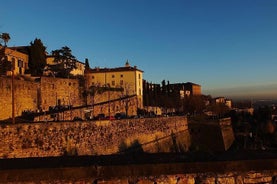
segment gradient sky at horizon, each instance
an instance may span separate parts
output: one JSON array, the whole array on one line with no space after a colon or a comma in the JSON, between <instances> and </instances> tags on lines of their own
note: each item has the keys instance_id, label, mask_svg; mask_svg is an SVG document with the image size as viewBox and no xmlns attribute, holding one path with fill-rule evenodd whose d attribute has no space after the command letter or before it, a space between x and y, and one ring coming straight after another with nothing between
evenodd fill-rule
<instances>
[{"instance_id":1,"label":"gradient sky at horizon","mask_svg":"<svg viewBox=\"0 0 277 184\"><path fill-rule=\"evenodd\" d=\"M72 49L72 53L78 60L83 61L88 57L91 67L116 67L123 66L126 60L144 71L144 79L150 82L159 83L163 80L168 80L172 83L189 81L200 84L204 93L211 93L211 95L220 95L220 89L232 89L250 86L252 90L261 85L277 86L277 0L269 0L180 0L81 0L77 1L59 0L30 0L26 1L16 0L8 0L1 9L0 20L0 32L9 32L11 39L7 46L14 46L27 45L36 38L40 38L49 52L66 45Z\"/></svg>"}]
</instances>

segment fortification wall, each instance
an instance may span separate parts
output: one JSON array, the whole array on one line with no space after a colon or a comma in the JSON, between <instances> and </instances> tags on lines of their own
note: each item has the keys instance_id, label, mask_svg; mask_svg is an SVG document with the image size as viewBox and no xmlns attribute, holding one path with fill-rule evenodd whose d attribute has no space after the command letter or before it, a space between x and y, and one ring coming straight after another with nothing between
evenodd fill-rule
<instances>
[{"instance_id":1,"label":"fortification wall","mask_svg":"<svg viewBox=\"0 0 277 184\"><path fill-rule=\"evenodd\" d=\"M191 137L192 149L194 149L200 151L225 151L229 149L233 143L235 139L232 126L231 123L231 118L226 118L224 119L203 121L190 120L188 126L189 124L189 128Z\"/></svg>"},{"instance_id":2,"label":"fortification wall","mask_svg":"<svg viewBox=\"0 0 277 184\"><path fill-rule=\"evenodd\" d=\"M76 107L85 105L86 101L83 94L84 90L80 80L78 79L70 79L47 77L41 77L39 82L30 81L15 79L14 82L15 116L20 116L23 111L36 111L40 110L44 111L48 111L50 107L54 107L58 105ZM110 100L111 102L93 108L89 108L92 117L97 115L103 112L106 116L121 112L126 112L126 108L128 111L128 115L137 115L138 100L136 96L124 100L122 92L111 91L98 94L97 93L93 99L88 95L87 104L90 105L103 102ZM0 80L0 120L11 118L12 114L12 95L11 78L1 77ZM60 120L63 119L71 120L76 116L84 119L84 109L87 113L88 108L84 108L60 114ZM46 119L51 120L49 117L44 118L40 118L40 120Z\"/></svg>"},{"instance_id":3,"label":"fortification wall","mask_svg":"<svg viewBox=\"0 0 277 184\"><path fill-rule=\"evenodd\" d=\"M199 173L187 174L165 175L154 176L142 177L133 177L121 179L112 179L108 180L102 179L98 179L87 180L87 182L92 183L95 181L99 181L99 183L108 184L117 182L123 184L135 183L140 184L150 184L154 183L161 184L167 183L165 184L267 184L276 183L277 170L273 170L269 171L265 170L266 171L259 171L239 172L217 173Z\"/></svg>"},{"instance_id":4,"label":"fortification wall","mask_svg":"<svg viewBox=\"0 0 277 184\"><path fill-rule=\"evenodd\" d=\"M93 117L97 117L98 114L104 114L106 118L106 116L113 116L117 113L123 113L127 114L126 111L128 111L128 116L136 115L137 113L137 96L134 96L127 99L121 100L111 100L109 103L107 102L97 105L92 106L92 105L74 108L74 107L69 108L69 109L58 112L59 111L53 111L49 114L43 114L35 117L34 121L45 121L43 122L50 121L70 121L75 119L73 118L82 118L80 119L85 120L88 118L93 119ZM101 102L96 102L99 103ZM127 105L125 104L128 103Z\"/></svg>"},{"instance_id":5,"label":"fortification wall","mask_svg":"<svg viewBox=\"0 0 277 184\"><path fill-rule=\"evenodd\" d=\"M112 91L108 91L100 94L96 94L94 97L88 96L88 105L92 105L93 103L91 102L94 102L94 104L110 101L111 102L100 106L95 106L94 109L93 115L96 116L101 113L104 113L106 116L110 114L112 115L123 112L129 115L129 116L136 115L137 115L137 108L140 107L139 101L139 97L137 96L133 96L128 98L124 98L124 92Z\"/></svg>"},{"instance_id":6,"label":"fortification wall","mask_svg":"<svg viewBox=\"0 0 277 184\"><path fill-rule=\"evenodd\" d=\"M78 79L68 79L60 78L46 77L42 77L41 80L40 92L41 98L42 99L41 106L42 110L46 111L49 110L49 106L64 105L72 105L77 106L84 105L84 98L82 95L82 90L83 90Z\"/></svg>"},{"instance_id":7,"label":"fortification wall","mask_svg":"<svg viewBox=\"0 0 277 184\"><path fill-rule=\"evenodd\" d=\"M190 137L187 128L187 119L184 117L174 117L170 118L158 118L132 119L109 121L71 122L57 122L5 125L1 125L0 130L0 158L42 157L53 156L59 156L67 154L72 155L101 155L112 154L124 151L129 148L142 149L146 152L186 151L189 147L190 143Z\"/></svg>"},{"instance_id":8,"label":"fortification wall","mask_svg":"<svg viewBox=\"0 0 277 184\"><path fill-rule=\"evenodd\" d=\"M219 123L221 130L222 138L224 146L224 149L227 150L230 148L233 143L235 139L235 138L231 122L231 118L224 118L219 121Z\"/></svg>"},{"instance_id":9,"label":"fortification wall","mask_svg":"<svg viewBox=\"0 0 277 184\"><path fill-rule=\"evenodd\" d=\"M20 116L23 111L36 111L40 108L45 111L49 109L49 106L56 106L59 102L61 106L62 105L72 105L77 106L84 105L84 101L82 95L82 91L81 86L78 79L67 79L47 77L42 77L40 82L29 81L16 79L14 80L14 84L15 116ZM2 77L0 81L0 101L1 99L0 108L0 120L6 119L12 116L12 84L11 78L6 78Z\"/></svg>"},{"instance_id":10,"label":"fortification wall","mask_svg":"<svg viewBox=\"0 0 277 184\"><path fill-rule=\"evenodd\" d=\"M30 81L21 80L15 79L14 82L14 93L15 99L14 97L15 111L15 116L20 116L23 110L29 110L33 111L37 109L37 103L38 101L37 92L39 85L38 83ZM0 80L0 110L1 108L0 115L0 120L11 118L12 114L12 82L11 78L1 77Z\"/></svg>"},{"instance_id":11,"label":"fortification wall","mask_svg":"<svg viewBox=\"0 0 277 184\"><path fill-rule=\"evenodd\" d=\"M139 184L217 184L275 184L277 181L277 171L273 164L267 169L257 169L257 167L254 168L248 167L254 164L262 164L263 161L257 161L254 160L250 161L209 162L207 163L200 162L196 163L154 164L120 165L106 166L72 167L23 169L17 170L0 170L0 183L67 183L108 184L120 183L121 184L128 184L132 183ZM231 166L232 170L225 168L221 172L218 168L216 171L210 171L217 167L222 169L221 164ZM198 172L187 172L185 171L187 167L193 170L202 170Z\"/></svg>"}]
</instances>

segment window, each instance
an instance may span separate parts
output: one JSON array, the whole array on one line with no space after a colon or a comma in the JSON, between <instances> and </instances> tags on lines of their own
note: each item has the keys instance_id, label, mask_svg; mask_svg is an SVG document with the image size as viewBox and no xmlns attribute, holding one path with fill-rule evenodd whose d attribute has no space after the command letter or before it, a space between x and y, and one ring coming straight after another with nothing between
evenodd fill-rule
<instances>
[{"instance_id":1,"label":"window","mask_svg":"<svg viewBox=\"0 0 277 184\"><path fill-rule=\"evenodd\" d=\"M92 76L92 80L93 79L96 77Z\"/></svg>"},{"instance_id":2,"label":"window","mask_svg":"<svg viewBox=\"0 0 277 184\"><path fill-rule=\"evenodd\" d=\"M112 78L115 78L115 75L112 75Z\"/></svg>"},{"instance_id":3,"label":"window","mask_svg":"<svg viewBox=\"0 0 277 184\"><path fill-rule=\"evenodd\" d=\"M115 86L115 81L112 81L112 86Z\"/></svg>"},{"instance_id":4,"label":"window","mask_svg":"<svg viewBox=\"0 0 277 184\"><path fill-rule=\"evenodd\" d=\"M121 74L120 77L123 78L123 74Z\"/></svg>"},{"instance_id":5,"label":"window","mask_svg":"<svg viewBox=\"0 0 277 184\"><path fill-rule=\"evenodd\" d=\"M23 61L22 60L18 60L18 66L19 68L23 68Z\"/></svg>"},{"instance_id":6,"label":"window","mask_svg":"<svg viewBox=\"0 0 277 184\"><path fill-rule=\"evenodd\" d=\"M139 79L141 79L141 75L139 73Z\"/></svg>"},{"instance_id":7,"label":"window","mask_svg":"<svg viewBox=\"0 0 277 184\"><path fill-rule=\"evenodd\" d=\"M123 83L123 80L120 80L120 84L122 87Z\"/></svg>"}]
</instances>

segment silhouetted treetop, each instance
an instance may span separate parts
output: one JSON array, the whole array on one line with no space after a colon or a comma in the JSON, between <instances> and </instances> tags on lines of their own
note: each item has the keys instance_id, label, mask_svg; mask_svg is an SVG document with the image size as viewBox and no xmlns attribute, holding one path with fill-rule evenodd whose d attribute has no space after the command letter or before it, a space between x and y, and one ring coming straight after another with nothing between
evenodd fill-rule
<instances>
[{"instance_id":1,"label":"silhouetted treetop","mask_svg":"<svg viewBox=\"0 0 277 184\"><path fill-rule=\"evenodd\" d=\"M31 74L32 75L37 76L41 76L43 73L44 68L46 65L46 48L43 44L41 40L36 38L37 39L33 40L35 41L30 43L30 50L29 66L29 71Z\"/></svg>"},{"instance_id":2,"label":"silhouetted treetop","mask_svg":"<svg viewBox=\"0 0 277 184\"><path fill-rule=\"evenodd\" d=\"M65 46L60 49L54 50L53 49L52 54L54 58L55 65L51 66L53 71L56 73L56 76L63 77L69 77L71 71L76 68L76 60L75 56L72 55L72 52L70 48L66 46Z\"/></svg>"}]
</instances>

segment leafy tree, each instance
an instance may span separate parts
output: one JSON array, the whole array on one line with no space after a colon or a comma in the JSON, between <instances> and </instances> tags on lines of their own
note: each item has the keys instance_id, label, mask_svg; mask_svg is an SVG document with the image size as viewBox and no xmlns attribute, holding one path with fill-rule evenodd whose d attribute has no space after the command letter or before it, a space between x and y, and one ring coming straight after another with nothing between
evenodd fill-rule
<instances>
[{"instance_id":1,"label":"leafy tree","mask_svg":"<svg viewBox=\"0 0 277 184\"><path fill-rule=\"evenodd\" d=\"M10 63L7 58L8 57L3 56L5 57L1 57L0 55L1 60L0 58L0 75L5 75L7 71L10 71L12 67L11 61ZM2 49L4 50L5 48L1 48L2 51Z\"/></svg>"},{"instance_id":2,"label":"leafy tree","mask_svg":"<svg viewBox=\"0 0 277 184\"><path fill-rule=\"evenodd\" d=\"M229 111L230 110L228 106L227 106L223 103L214 103L210 104L207 108L209 110L213 112L219 116L221 117L227 114Z\"/></svg>"},{"instance_id":3,"label":"leafy tree","mask_svg":"<svg viewBox=\"0 0 277 184\"><path fill-rule=\"evenodd\" d=\"M43 73L44 68L46 65L46 48L43 44L41 40L36 38L37 39L33 40L35 41L30 43L30 51L29 66L29 70L31 74L37 76L41 76Z\"/></svg>"},{"instance_id":4,"label":"leafy tree","mask_svg":"<svg viewBox=\"0 0 277 184\"><path fill-rule=\"evenodd\" d=\"M10 71L12 66L11 67L11 62L8 61L8 59L5 54L5 50L7 45L7 43L10 39L9 33L3 33L1 34L0 35L0 39L4 41L4 47L0 47L0 74L3 75L1 74L6 74L7 71Z\"/></svg>"},{"instance_id":5,"label":"leafy tree","mask_svg":"<svg viewBox=\"0 0 277 184\"><path fill-rule=\"evenodd\" d=\"M50 66L56 75L56 76L61 77L69 77L71 71L76 68L76 60L75 56L73 56L71 52L72 52L70 48L66 46L65 46L60 49L51 51L53 56L54 56L54 62L57 64Z\"/></svg>"},{"instance_id":6,"label":"leafy tree","mask_svg":"<svg viewBox=\"0 0 277 184\"><path fill-rule=\"evenodd\" d=\"M0 37L4 42L4 46L6 47L7 46L7 42L10 40L10 36L9 33L2 33L1 35L0 33Z\"/></svg>"},{"instance_id":7,"label":"leafy tree","mask_svg":"<svg viewBox=\"0 0 277 184\"><path fill-rule=\"evenodd\" d=\"M187 113L193 114L196 113L201 114L205 108L204 97L199 95L200 96L185 96L184 100L183 98L184 112Z\"/></svg>"}]
</instances>

